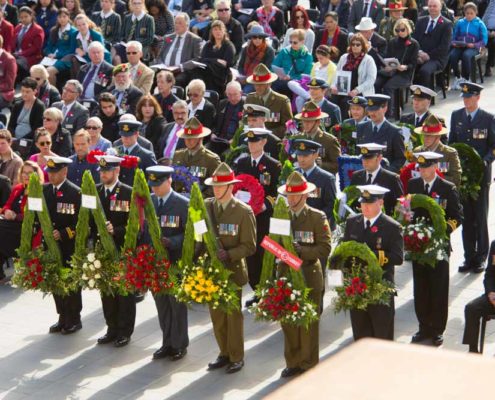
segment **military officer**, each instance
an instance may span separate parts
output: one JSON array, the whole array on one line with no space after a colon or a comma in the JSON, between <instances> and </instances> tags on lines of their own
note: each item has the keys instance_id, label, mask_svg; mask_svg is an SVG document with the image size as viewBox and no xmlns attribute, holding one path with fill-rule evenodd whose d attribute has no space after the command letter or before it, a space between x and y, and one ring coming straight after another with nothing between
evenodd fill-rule
<instances>
[{"instance_id":1,"label":"military officer","mask_svg":"<svg viewBox=\"0 0 495 400\"><path fill-rule=\"evenodd\" d=\"M430 338L435 346L440 346L443 342L443 333L447 324L448 312L449 268L449 260L438 260L434 268L413 261L413 275L415 311L419 322L419 331L413 335L412 342L417 343ZM433 152L422 152L414 153L419 167L420 177L410 179L408 183L408 189L411 194L419 193L431 196L435 195L436 199L444 208L448 237L462 223L463 217L459 196L454 184L436 175L439 160L444 156ZM414 214L414 220L423 218L427 221L431 221L429 213L422 209L415 209ZM450 254L450 246L449 242L447 250Z\"/></svg>"},{"instance_id":2,"label":"military officer","mask_svg":"<svg viewBox=\"0 0 495 400\"><path fill-rule=\"evenodd\" d=\"M489 201L489 190L492 177L492 163L495 158L495 116L479 107L480 94L483 87L477 84L467 82L462 84L462 93L464 108L454 111L451 116L449 140L449 144L458 142L468 144L476 150L484 162L485 168L478 199L476 200L469 199L463 202L465 217L470 223L463 225L462 233L464 252L464 264L459 268L459 272L481 272L488 254L489 241L487 224Z\"/></svg>"},{"instance_id":3,"label":"military officer","mask_svg":"<svg viewBox=\"0 0 495 400\"><path fill-rule=\"evenodd\" d=\"M138 167L143 170L152 165L156 165L156 159L153 151L147 150L138 144L139 130L142 124L138 121L118 121L119 133L123 144L117 147L118 154L126 158L125 156L133 156L138 158ZM120 178L121 182L132 187L133 185L136 167L128 164L128 162L124 160L121 165Z\"/></svg>"},{"instance_id":4,"label":"military officer","mask_svg":"<svg viewBox=\"0 0 495 400\"><path fill-rule=\"evenodd\" d=\"M334 174L336 174L338 170L338 158L341 154L340 149L340 145L336 137L331 134L324 132L320 127L321 120L327 118L328 114L321 111L321 109L314 102L310 101L303 106L302 112L295 116L295 119L302 121L302 133L309 139L321 144L319 163L323 169Z\"/></svg>"},{"instance_id":5,"label":"military officer","mask_svg":"<svg viewBox=\"0 0 495 400\"><path fill-rule=\"evenodd\" d=\"M441 121L434 115L430 114L425 121L423 125L415 129L415 132L423 135L423 145L416 148L412 151L417 152L432 151L443 155L443 158L439 162L439 170L443 174L445 179L455 184L455 186L459 189L461 181L462 170L459 157L456 149L442 143L441 140L442 136L447 134L448 130L443 125Z\"/></svg>"},{"instance_id":6,"label":"military officer","mask_svg":"<svg viewBox=\"0 0 495 400\"><path fill-rule=\"evenodd\" d=\"M175 170L170 166L152 166L145 169L148 176L148 182L153 192L152 201L161 227L162 243L169 253L169 260L175 264L181 258L185 227L187 223L189 200L172 189L172 180L171 175ZM163 335L162 347L153 353L153 359L161 359L167 357L173 361L183 358L187 353L187 348L189 344L187 305L177 301L173 295L154 295L160 325Z\"/></svg>"},{"instance_id":7,"label":"military officer","mask_svg":"<svg viewBox=\"0 0 495 400\"><path fill-rule=\"evenodd\" d=\"M267 108L271 111L270 118L266 120L266 128L272 131L275 135L281 139L286 135L286 122L293 118L289 97L271 90L271 84L278 79L277 75L271 72L264 64L260 63L254 69L252 75L247 78L247 83L254 85L255 92L248 94L245 104L255 104L263 106Z\"/></svg>"},{"instance_id":8,"label":"military officer","mask_svg":"<svg viewBox=\"0 0 495 400\"><path fill-rule=\"evenodd\" d=\"M234 168L236 175L243 174L248 174L256 178L263 187L265 192L265 199L263 209L256 217L257 237L257 246L255 254L246 258L248 271L249 283L253 291L259 283L263 259L264 251L260 244L263 239L269 232L269 228L270 218L273 213L273 207L277 193L277 185L281 169L281 165L279 161L271 157L264 152L264 147L267 142L267 135L266 130L249 130L246 135L250 155L240 158ZM258 300L254 297L246 302L246 307L250 306Z\"/></svg>"},{"instance_id":9,"label":"military officer","mask_svg":"<svg viewBox=\"0 0 495 400\"><path fill-rule=\"evenodd\" d=\"M343 242L353 240L367 245L376 255L380 265L384 271L384 279L394 283L394 267L403 264L403 243L402 230L400 224L382 212L384 201L384 196L389 190L376 184L357 186L361 192L360 202L362 213L351 217L347 219ZM350 311L353 334L355 341L364 337L372 337L389 340L394 340L394 297L392 294L389 305L370 305L365 311L357 310Z\"/></svg>"},{"instance_id":10,"label":"military officer","mask_svg":"<svg viewBox=\"0 0 495 400\"><path fill-rule=\"evenodd\" d=\"M49 182L43 186L43 193L53 227L53 237L59 244L64 266L69 268L71 258L74 252L75 240L75 231L81 199L81 195L80 188L70 182L67 178L68 169L67 166L72 162L69 158L54 156L47 156L46 170L48 174ZM49 330L50 333L60 332L63 334L72 334L82 328L80 314L82 307L81 290L79 289L64 296L53 294L56 306L57 312L59 316L58 322L51 326Z\"/></svg>"},{"instance_id":11,"label":"military officer","mask_svg":"<svg viewBox=\"0 0 495 400\"><path fill-rule=\"evenodd\" d=\"M326 80L318 78L314 78L307 84L311 102L312 101L319 106L322 111L328 114L328 117L323 120L323 125L326 131L327 130L336 124L340 124L342 120L340 108L335 104L329 101L325 96L326 93L330 86Z\"/></svg>"},{"instance_id":12,"label":"military officer","mask_svg":"<svg viewBox=\"0 0 495 400\"><path fill-rule=\"evenodd\" d=\"M266 129L267 141L264 151L274 158L278 159L280 150L280 146L281 140L268 129L265 128L265 123L270 117L270 111L268 108L254 104L244 104L244 114L246 118L247 126L244 126L244 133L241 135L240 142L244 141L246 137L246 133L253 128Z\"/></svg>"},{"instance_id":13,"label":"military officer","mask_svg":"<svg viewBox=\"0 0 495 400\"><path fill-rule=\"evenodd\" d=\"M362 122L368 121L368 118L366 114L367 101L365 97L361 96L355 96L346 102L349 104L349 113L351 117L343 121L343 125L351 125L355 127ZM357 140L357 133L355 137Z\"/></svg>"},{"instance_id":14,"label":"military officer","mask_svg":"<svg viewBox=\"0 0 495 400\"><path fill-rule=\"evenodd\" d=\"M421 127L425 121L428 116L431 115L429 108L431 104L432 99L437 96L436 92L424 86L418 85L411 85L410 89L412 93L412 103L413 113L407 114L402 115L400 119L400 123L405 123L417 127Z\"/></svg>"},{"instance_id":15,"label":"military officer","mask_svg":"<svg viewBox=\"0 0 495 400\"><path fill-rule=\"evenodd\" d=\"M239 309L230 313L209 307L215 336L219 347L220 353L216 360L208 364L210 371L227 366L226 373L237 373L244 365L243 317L241 307L242 286L247 283L248 279L245 259L256 252L256 221L251 208L234 197L232 193L234 184L240 180L235 179L234 173L227 164L221 163L211 177L205 180L205 184L213 187L214 197L205 200L205 204L215 230L215 234L218 238L218 251L217 256L232 273L229 279L239 286Z\"/></svg>"},{"instance_id":16,"label":"military officer","mask_svg":"<svg viewBox=\"0 0 495 400\"><path fill-rule=\"evenodd\" d=\"M194 116L185 122L184 129L179 130L176 134L178 138L183 139L186 146L186 148L178 150L174 153L173 161L173 165L187 167L192 175L199 179L201 188L205 191L204 180L213 173L220 163L220 157L216 154L204 147L202 139L211 134L211 130L203 126L199 120ZM211 189L208 193L211 194Z\"/></svg>"},{"instance_id":17,"label":"military officer","mask_svg":"<svg viewBox=\"0 0 495 400\"><path fill-rule=\"evenodd\" d=\"M324 213L307 205L307 200L310 193L317 189L313 183L307 182L303 175L295 170L288 178L286 183L277 189L280 194L287 197L287 201L290 209L291 227L294 237L294 245L296 253L303 261L301 268L307 287L311 289L309 297L319 309L324 284L323 271L320 259L327 259L330 253L331 247L330 226ZM293 376L305 371L317 364L319 360L319 320L310 324L308 328L282 324L282 328L284 335L284 354L286 362L286 366L281 373L281 377L285 378ZM281 275L286 275L288 266L281 261L278 266L278 270Z\"/></svg>"},{"instance_id":18,"label":"military officer","mask_svg":"<svg viewBox=\"0 0 495 400\"><path fill-rule=\"evenodd\" d=\"M120 164L123 159L112 155L94 156L98 161L100 179L101 183L96 186L102 207L107 220L107 230L112 236L117 249L120 250L124 242L131 201L132 188L119 181ZM115 347L122 347L128 344L135 326L136 306L134 295L102 295L103 312L107 326L107 332L96 341L99 345L113 342Z\"/></svg>"},{"instance_id":19,"label":"military officer","mask_svg":"<svg viewBox=\"0 0 495 400\"><path fill-rule=\"evenodd\" d=\"M386 146L375 143L366 143L357 145L360 149L362 160L363 169L354 172L351 178L351 185L377 185L389 189L384 193L383 200L386 215L393 216L395 206L398 198L404 194L402 182L397 174L387 170L380 165L383 158L382 152L385 150Z\"/></svg>"},{"instance_id":20,"label":"military officer","mask_svg":"<svg viewBox=\"0 0 495 400\"><path fill-rule=\"evenodd\" d=\"M393 172L398 173L406 161L404 140L399 127L392 124L385 118L390 97L385 95L374 95L372 96L367 96L367 111L370 121L359 124L357 128L357 137L358 143L375 143L382 144L387 146L383 153L384 157L388 160L389 164L388 169Z\"/></svg>"}]
</instances>

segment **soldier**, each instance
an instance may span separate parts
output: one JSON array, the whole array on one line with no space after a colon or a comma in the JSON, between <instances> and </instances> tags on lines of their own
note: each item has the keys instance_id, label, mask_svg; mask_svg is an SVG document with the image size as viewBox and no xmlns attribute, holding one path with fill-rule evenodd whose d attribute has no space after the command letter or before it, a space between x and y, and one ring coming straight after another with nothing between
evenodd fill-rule
<instances>
[{"instance_id":1,"label":"soldier","mask_svg":"<svg viewBox=\"0 0 495 400\"><path fill-rule=\"evenodd\" d=\"M400 123L405 123L417 127L421 127L427 118L430 114L429 109L432 99L437 96L436 92L426 87L419 85L411 85L410 89L412 93L412 103L413 113L407 114L402 115L400 119Z\"/></svg>"},{"instance_id":2,"label":"soldier","mask_svg":"<svg viewBox=\"0 0 495 400\"><path fill-rule=\"evenodd\" d=\"M219 156L211 151L205 148L203 144L203 138L208 136L212 131L208 128L204 127L197 118L193 117L186 121L183 129L179 130L176 134L179 139L183 139L187 148L178 150L174 154L173 161L173 165L182 166L187 167L192 175L199 179L202 190L207 190L204 186L204 181L206 177L211 176L213 172L221 162ZM211 189L208 193L211 194Z\"/></svg>"},{"instance_id":3,"label":"soldier","mask_svg":"<svg viewBox=\"0 0 495 400\"><path fill-rule=\"evenodd\" d=\"M356 145L360 148L362 160L363 169L354 172L351 178L350 185L377 185L382 187L388 189L384 194L384 200L383 201L386 215L393 216L395 206L398 198L404 194L403 185L398 175L382 167L381 164L383 157L382 152L385 150L386 146L374 143Z\"/></svg>"},{"instance_id":4,"label":"soldier","mask_svg":"<svg viewBox=\"0 0 495 400\"><path fill-rule=\"evenodd\" d=\"M270 110L265 107L254 104L244 104L244 115L246 116L247 126L244 126L244 133L241 137L241 143L245 138L245 134L250 130L254 128L265 129L267 142L265 146L265 152L269 154L272 157L278 159L279 155L281 140L269 130L265 126L265 122L270 118Z\"/></svg>"},{"instance_id":5,"label":"soldier","mask_svg":"<svg viewBox=\"0 0 495 400\"><path fill-rule=\"evenodd\" d=\"M367 102L366 98L362 96L355 96L346 102L349 104L349 113L351 117L343 121L343 124L347 125L351 125L356 127L359 123L364 122L369 120L366 114L366 110ZM356 133L355 139L357 139L357 135Z\"/></svg>"},{"instance_id":6,"label":"soldier","mask_svg":"<svg viewBox=\"0 0 495 400\"><path fill-rule=\"evenodd\" d=\"M422 126L415 129L415 132L423 135L423 140L424 144L415 148L413 151L416 152L432 151L443 155L443 158L439 162L439 169L443 174L445 179L455 184L455 186L459 189L461 182L461 178L462 170L459 157L456 149L443 144L441 141L442 136L447 134L448 130L443 125L441 121L434 115L430 114L427 118Z\"/></svg>"},{"instance_id":7,"label":"soldier","mask_svg":"<svg viewBox=\"0 0 495 400\"><path fill-rule=\"evenodd\" d=\"M116 248L120 250L124 242L130 207L132 188L119 181L120 165L122 158L110 155L95 156L98 162L101 183L96 186L103 210L107 220L107 231L112 235ZM102 295L102 306L107 328L106 334L96 340L98 344L105 344L113 342L115 347L122 347L128 344L135 326L136 306L134 295ZM96 237L96 229L92 237Z\"/></svg>"},{"instance_id":8,"label":"soldier","mask_svg":"<svg viewBox=\"0 0 495 400\"><path fill-rule=\"evenodd\" d=\"M218 251L217 256L232 273L229 279L239 286L238 296L239 300L239 309L228 314L223 311L209 307L215 336L220 349L220 353L216 360L208 364L208 369L213 370L227 366L226 373L234 373L240 371L244 365L244 359L243 316L241 310L242 286L246 284L248 280L245 258L256 253L256 220L250 207L233 197L232 193L234 184L240 180L235 179L234 173L227 164L222 163L215 171L211 177L205 180L205 184L213 187L214 197L205 200L205 204L215 230L214 234L218 237Z\"/></svg>"},{"instance_id":9,"label":"soldier","mask_svg":"<svg viewBox=\"0 0 495 400\"><path fill-rule=\"evenodd\" d=\"M302 121L302 133L309 139L323 145L320 149L320 154L319 165L325 170L334 174L336 174L338 170L338 158L340 155L340 145L336 137L321 130L320 126L321 120L327 118L328 114L321 111L321 110L314 102L310 101L305 104L301 112L295 116L295 119Z\"/></svg>"},{"instance_id":10,"label":"soldier","mask_svg":"<svg viewBox=\"0 0 495 400\"><path fill-rule=\"evenodd\" d=\"M492 163L495 158L495 116L479 107L480 94L483 87L477 84L467 82L462 84L462 93L464 108L454 111L451 116L449 140L449 144L459 142L468 144L475 149L483 160L485 168L477 201L469 198L463 202L465 217L470 223L463 225L462 233L464 252L464 264L459 268L459 272L467 272L471 271L477 273L481 272L488 254L489 241L487 224L489 201L489 190L492 177Z\"/></svg>"},{"instance_id":11,"label":"soldier","mask_svg":"<svg viewBox=\"0 0 495 400\"><path fill-rule=\"evenodd\" d=\"M281 169L281 165L279 161L264 153L264 147L267 142L267 135L266 130L251 130L246 133L250 155L239 159L234 169L236 175L243 174L248 174L256 178L264 188L265 192L265 200L262 212L256 215L257 239L257 248L255 254L246 258L248 271L249 283L253 291L259 283L263 259L264 251L260 244L263 239L269 232L269 228L270 218L273 213L273 207L277 193L277 185ZM255 296L246 302L246 307L250 306L258 300Z\"/></svg>"},{"instance_id":12,"label":"soldier","mask_svg":"<svg viewBox=\"0 0 495 400\"><path fill-rule=\"evenodd\" d=\"M278 79L277 75L271 72L264 64L260 63L253 69L253 75L249 76L246 81L248 84L252 84L255 88L255 92L248 94L246 100L246 104L255 104L267 107L271 112L270 118L266 122L266 128L272 131L275 135L281 139L285 137L286 131L285 123L293 117L289 98L272 90L271 85L274 81Z\"/></svg>"},{"instance_id":13,"label":"soldier","mask_svg":"<svg viewBox=\"0 0 495 400\"><path fill-rule=\"evenodd\" d=\"M139 129L142 124L138 121L118 121L119 133L123 144L117 147L118 154L124 156L128 155L138 157L138 167L144 170L148 167L156 164L156 159L154 153L141 147L138 142ZM136 167L130 167L122 165L120 176L120 181L132 187L133 186L135 171Z\"/></svg>"},{"instance_id":14,"label":"soldier","mask_svg":"<svg viewBox=\"0 0 495 400\"><path fill-rule=\"evenodd\" d=\"M288 178L286 184L277 189L280 194L287 197L287 201L290 209L291 227L294 237L294 247L297 254L303 261L301 268L307 287L311 289L309 297L319 310L324 285L323 270L319 259L327 259L331 251L330 236L330 229L327 218L323 212L310 207L306 204L309 194L316 189L315 185L308 182L299 172L295 171ZM282 324L282 328L284 335L284 354L286 362L286 366L281 373L281 377L285 378L293 376L303 372L316 365L319 360L319 320L310 324L308 328ZM280 275L286 274L288 266L281 261L278 266Z\"/></svg>"},{"instance_id":15,"label":"soldier","mask_svg":"<svg viewBox=\"0 0 495 400\"><path fill-rule=\"evenodd\" d=\"M342 120L340 108L335 104L329 101L325 96L326 93L330 86L326 80L318 78L314 78L307 84L310 98L311 102L312 101L319 106L321 110L329 115L329 117L323 120L323 126L328 129L337 124L341 123ZM301 109L303 106L301 104Z\"/></svg>"},{"instance_id":16,"label":"soldier","mask_svg":"<svg viewBox=\"0 0 495 400\"><path fill-rule=\"evenodd\" d=\"M449 267L449 260L438 260L434 267L413 262L414 301L416 314L419 322L419 331L413 335L412 342L417 343L430 338L435 346L440 346L443 342L443 333L446 326L448 315ZM410 179L408 183L408 189L411 194L415 193L440 196L436 199L444 207L448 237L462 223L463 215L458 193L454 184L436 175L436 171L439 161L444 155L432 152L413 153L419 165L420 177ZM414 213L414 220L422 218L430 222L431 218L428 212L422 209L416 209ZM450 254L450 242L447 250Z\"/></svg>"},{"instance_id":17,"label":"soldier","mask_svg":"<svg viewBox=\"0 0 495 400\"><path fill-rule=\"evenodd\" d=\"M406 160L405 153L405 147L403 137L399 128L388 121L385 117L387 110L390 97L385 95L374 95L372 96L367 96L367 111L370 121L359 124L357 128L357 137L358 143L376 143L386 145L386 148L383 153L389 164L388 169L393 172L398 173L403 166Z\"/></svg>"},{"instance_id":18,"label":"soldier","mask_svg":"<svg viewBox=\"0 0 495 400\"><path fill-rule=\"evenodd\" d=\"M161 242L168 251L170 262L175 263L181 258L185 227L187 222L189 200L172 190L172 180L171 175L174 171L173 167L163 166L153 166L147 168L148 182L153 192L152 199L161 228ZM153 359L161 359L167 357L172 361L179 360L187 354L187 348L189 344L188 332L187 305L177 301L173 295L154 295L160 325L163 335L162 347L153 353Z\"/></svg>"},{"instance_id":19,"label":"soldier","mask_svg":"<svg viewBox=\"0 0 495 400\"><path fill-rule=\"evenodd\" d=\"M376 255L380 265L384 271L384 279L394 283L394 267L403 264L403 241L401 225L388 216L382 213L382 208L384 204L384 196L389 190L378 185L371 184L357 186L361 192L360 200L362 213L351 217L347 219L343 241L355 241L366 244ZM389 340L394 340L394 296L391 294L389 305L371 305L365 310L351 310L350 314L354 340L366 337L371 337Z\"/></svg>"},{"instance_id":20,"label":"soldier","mask_svg":"<svg viewBox=\"0 0 495 400\"><path fill-rule=\"evenodd\" d=\"M74 252L75 240L75 231L81 199L81 195L80 188L67 180L68 166L72 161L68 158L55 156L46 156L47 162L46 167L49 183L43 186L43 193L53 227L53 237L59 244L63 262L65 267L69 267L71 258ZM81 290L79 289L64 296L53 294L59 319L58 322L50 327L49 332L54 333L70 334L74 333L82 328L80 314L82 307Z\"/></svg>"}]
</instances>

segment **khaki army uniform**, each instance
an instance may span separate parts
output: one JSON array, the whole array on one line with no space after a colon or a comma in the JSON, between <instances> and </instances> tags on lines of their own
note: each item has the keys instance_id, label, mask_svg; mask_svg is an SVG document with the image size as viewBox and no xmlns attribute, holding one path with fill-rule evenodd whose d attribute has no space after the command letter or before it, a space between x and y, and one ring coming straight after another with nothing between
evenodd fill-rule
<instances>
[{"instance_id":1,"label":"khaki army uniform","mask_svg":"<svg viewBox=\"0 0 495 400\"><path fill-rule=\"evenodd\" d=\"M453 183L459 189L461 183L462 175L462 170L459 157L456 149L455 149L440 142L439 143L436 149L430 149L425 146L419 146L413 150L414 152L433 151L444 155L444 157L438 161L441 163L447 163L444 171L441 167L441 164L439 164L439 168L444 175L445 179Z\"/></svg>"},{"instance_id":2,"label":"khaki army uniform","mask_svg":"<svg viewBox=\"0 0 495 400\"><path fill-rule=\"evenodd\" d=\"M340 145L336 137L330 134L325 132L318 128L317 132L313 135L305 134L309 139L314 141L322 145L320 156L317 162L323 169L336 175L338 171L338 158L341 154Z\"/></svg>"}]
</instances>

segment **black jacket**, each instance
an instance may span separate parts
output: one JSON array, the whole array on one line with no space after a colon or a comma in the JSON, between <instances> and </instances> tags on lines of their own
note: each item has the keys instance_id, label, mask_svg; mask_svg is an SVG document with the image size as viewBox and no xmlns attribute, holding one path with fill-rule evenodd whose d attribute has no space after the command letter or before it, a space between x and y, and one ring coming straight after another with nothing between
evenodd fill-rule
<instances>
[{"instance_id":1,"label":"black jacket","mask_svg":"<svg viewBox=\"0 0 495 400\"><path fill-rule=\"evenodd\" d=\"M404 39L397 37L393 37L388 43L386 55L386 58L397 58L401 64L407 66L407 71L396 71L395 74L401 75L405 77L409 80L411 80L417 63L417 57L419 49L419 45L417 41L412 38L408 38Z\"/></svg>"},{"instance_id":2,"label":"black jacket","mask_svg":"<svg viewBox=\"0 0 495 400\"><path fill-rule=\"evenodd\" d=\"M41 100L36 99L31 110L29 118L29 123L31 128L31 132L23 138L34 140L34 134L35 130L43 125L43 113L45 110L45 106ZM8 126L8 130L11 132L13 137L15 136L15 130L17 126L17 120L25 103L22 100L15 103L12 110L11 115Z\"/></svg>"},{"instance_id":3,"label":"black jacket","mask_svg":"<svg viewBox=\"0 0 495 400\"><path fill-rule=\"evenodd\" d=\"M453 30L451 21L441 16L439 18L432 32L428 35L426 31L430 20L430 16L423 16L418 19L413 35L413 36L418 42L421 49L429 55L431 60L437 61L441 66L441 70L445 67L448 61L448 54L450 47L452 35L452 30Z\"/></svg>"},{"instance_id":4,"label":"black jacket","mask_svg":"<svg viewBox=\"0 0 495 400\"><path fill-rule=\"evenodd\" d=\"M194 116L207 128L214 129L216 117L216 110L212 103L209 100L205 99L205 103L202 110L196 110L195 114L190 114L189 117L190 118Z\"/></svg>"}]
</instances>

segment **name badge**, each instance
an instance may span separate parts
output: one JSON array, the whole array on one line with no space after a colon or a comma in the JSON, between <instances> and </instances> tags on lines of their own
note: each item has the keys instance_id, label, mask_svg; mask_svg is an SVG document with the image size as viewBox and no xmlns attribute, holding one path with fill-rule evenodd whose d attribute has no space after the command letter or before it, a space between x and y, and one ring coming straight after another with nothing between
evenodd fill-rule
<instances>
[{"instance_id":1,"label":"name badge","mask_svg":"<svg viewBox=\"0 0 495 400\"><path fill-rule=\"evenodd\" d=\"M219 235L226 236L236 236L238 233L239 224L228 224L220 223L219 226Z\"/></svg>"},{"instance_id":2,"label":"name badge","mask_svg":"<svg viewBox=\"0 0 495 400\"><path fill-rule=\"evenodd\" d=\"M57 203L57 213L63 214L74 215L75 213L75 206L74 204L66 203Z\"/></svg>"},{"instance_id":3,"label":"name badge","mask_svg":"<svg viewBox=\"0 0 495 400\"><path fill-rule=\"evenodd\" d=\"M162 215L160 218L160 223L161 227L176 228L180 226L180 216L174 216Z\"/></svg>"},{"instance_id":4,"label":"name badge","mask_svg":"<svg viewBox=\"0 0 495 400\"><path fill-rule=\"evenodd\" d=\"M313 244L314 242L314 233L311 231L295 231L294 234L294 238L296 242L300 243Z\"/></svg>"},{"instance_id":5,"label":"name badge","mask_svg":"<svg viewBox=\"0 0 495 400\"><path fill-rule=\"evenodd\" d=\"M486 139L487 137L487 129L482 129L474 128L472 132L473 139Z\"/></svg>"},{"instance_id":6,"label":"name badge","mask_svg":"<svg viewBox=\"0 0 495 400\"><path fill-rule=\"evenodd\" d=\"M264 173L259 175L259 181L261 185L266 185L266 186L270 185L271 181L271 174L270 174L267 172Z\"/></svg>"},{"instance_id":7,"label":"name badge","mask_svg":"<svg viewBox=\"0 0 495 400\"><path fill-rule=\"evenodd\" d=\"M310 192L308 196L310 198L320 198L321 196L321 188L317 187L314 191Z\"/></svg>"},{"instance_id":8,"label":"name badge","mask_svg":"<svg viewBox=\"0 0 495 400\"><path fill-rule=\"evenodd\" d=\"M129 212L130 208L129 201L112 199L110 202L110 211L119 212Z\"/></svg>"},{"instance_id":9,"label":"name badge","mask_svg":"<svg viewBox=\"0 0 495 400\"><path fill-rule=\"evenodd\" d=\"M438 167L441 173L447 173L449 169L449 162L439 162L438 165L439 165Z\"/></svg>"},{"instance_id":10,"label":"name badge","mask_svg":"<svg viewBox=\"0 0 495 400\"><path fill-rule=\"evenodd\" d=\"M189 172L194 176L199 178L203 178L207 176L206 175L207 169L204 167L196 166L192 166L190 167L189 168Z\"/></svg>"}]
</instances>

